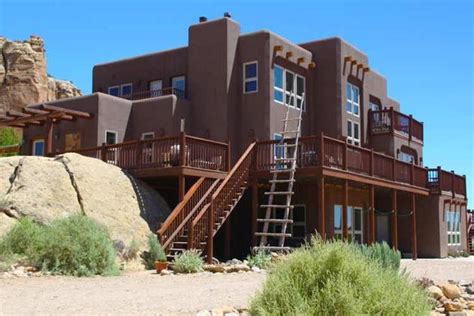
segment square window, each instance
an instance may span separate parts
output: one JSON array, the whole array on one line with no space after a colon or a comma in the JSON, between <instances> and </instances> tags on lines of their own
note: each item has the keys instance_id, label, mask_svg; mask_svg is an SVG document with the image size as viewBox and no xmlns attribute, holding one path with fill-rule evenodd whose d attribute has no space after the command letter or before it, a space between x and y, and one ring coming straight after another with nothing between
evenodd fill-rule
<instances>
[{"instance_id":1,"label":"square window","mask_svg":"<svg viewBox=\"0 0 474 316\"><path fill-rule=\"evenodd\" d=\"M116 144L117 142L117 132L113 131L106 131L105 140L106 144L109 145Z\"/></svg>"},{"instance_id":2,"label":"square window","mask_svg":"<svg viewBox=\"0 0 474 316\"><path fill-rule=\"evenodd\" d=\"M256 62L250 62L248 63L244 63L244 71L243 76L244 78L243 83L244 89L244 93L250 93L257 92L258 90L258 63Z\"/></svg>"},{"instance_id":3,"label":"square window","mask_svg":"<svg viewBox=\"0 0 474 316\"><path fill-rule=\"evenodd\" d=\"M253 80L255 81L247 81L245 84L245 92L253 92L257 91L257 81Z\"/></svg>"},{"instance_id":4,"label":"square window","mask_svg":"<svg viewBox=\"0 0 474 316\"><path fill-rule=\"evenodd\" d=\"M119 91L120 93L119 86L112 86L114 87L109 87L108 90L108 94L111 95L115 96L119 96Z\"/></svg>"},{"instance_id":5,"label":"square window","mask_svg":"<svg viewBox=\"0 0 474 316\"><path fill-rule=\"evenodd\" d=\"M257 77L257 63L250 63L245 65L245 78L253 78Z\"/></svg>"},{"instance_id":6,"label":"square window","mask_svg":"<svg viewBox=\"0 0 474 316\"><path fill-rule=\"evenodd\" d=\"M357 123L353 123L354 127L354 139L358 140L360 139L359 134L359 124Z\"/></svg>"},{"instance_id":7,"label":"square window","mask_svg":"<svg viewBox=\"0 0 474 316\"><path fill-rule=\"evenodd\" d=\"M132 94L132 84L125 84L121 86L121 96L128 96Z\"/></svg>"},{"instance_id":8,"label":"square window","mask_svg":"<svg viewBox=\"0 0 474 316\"><path fill-rule=\"evenodd\" d=\"M351 121L347 121L347 135L348 137L352 137L352 123Z\"/></svg>"},{"instance_id":9,"label":"square window","mask_svg":"<svg viewBox=\"0 0 474 316\"><path fill-rule=\"evenodd\" d=\"M283 93L283 91L275 90L274 91L274 100L279 102L283 103L284 98Z\"/></svg>"},{"instance_id":10,"label":"square window","mask_svg":"<svg viewBox=\"0 0 474 316\"><path fill-rule=\"evenodd\" d=\"M284 72L283 68L276 66L274 68L274 87L280 88L283 89L283 72Z\"/></svg>"}]
</instances>

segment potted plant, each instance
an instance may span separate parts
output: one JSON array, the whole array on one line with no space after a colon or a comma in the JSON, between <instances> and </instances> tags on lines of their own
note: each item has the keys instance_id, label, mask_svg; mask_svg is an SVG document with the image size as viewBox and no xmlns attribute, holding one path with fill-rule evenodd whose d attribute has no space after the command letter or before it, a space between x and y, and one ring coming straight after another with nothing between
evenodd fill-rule
<instances>
[{"instance_id":1,"label":"potted plant","mask_svg":"<svg viewBox=\"0 0 474 316\"><path fill-rule=\"evenodd\" d=\"M160 273L162 270L167 269L168 265L166 254L160 243L154 234L150 234L148 240L148 250L141 255L145 266L148 269L156 269L157 273Z\"/></svg>"},{"instance_id":2,"label":"potted plant","mask_svg":"<svg viewBox=\"0 0 474 316\"><path fill-rule=\"evenodd\" d=\"M159 245L158 250L156 254L155 268L157 273L159 273L163 270L165 270L168 268L168 264L166 255L161 245Z\"/></svg>"}]
</instances>

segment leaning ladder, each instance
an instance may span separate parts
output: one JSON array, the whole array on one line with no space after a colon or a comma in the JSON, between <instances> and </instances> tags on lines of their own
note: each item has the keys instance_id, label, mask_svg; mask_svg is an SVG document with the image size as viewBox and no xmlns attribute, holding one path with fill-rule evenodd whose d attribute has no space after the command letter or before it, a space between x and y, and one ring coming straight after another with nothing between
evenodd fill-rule
<instances>
[{"instance_id":1,"label":"leaning ladder","mask_svg":"<svg viewBox=\"0 0 474 316\"><path fill-rule=\"evenodd\" d=\"M301 101L301 107L298 116L294 118L289 118L290 106L288 106L283 126L282 137L279 143L275 145L275 155L278 149L283 150L283 157L275 157L276 168L270 171L273 175L271 180L269 180L270 187L270 191L264 193L268 198L268 204L259 206L266 209L265 218L257 219L257 223L263 223L263 228L261 232L255 232L256 236L260 238L259 248L270 250L288 250L291 248L285 246L285 237L291 237L291 234L286 232L288 224L292 224L293 220L289 218L290 210L295 207L291 204L291 200L294 193L293 188L295 180L295 176L298 144L301 131L301 125L304 102L304 94ZM267 243L267 237L278 237L278 245L272 246ZM281 232L269 232L270 224L281 226ZM284 204L273 203L276 196L281 196L285 198ZM283 218L277 218L276 213L276 209L283 209ZM288 125L295 125L288 122L296 122L297 128L292 131ZM294 98L293 101L297 103L296 95L293 93L289 96ZM277 191L277 185L287 188ZM286 178L281 178L278 176L286 176Z\"/></svg>"}]
</instances>

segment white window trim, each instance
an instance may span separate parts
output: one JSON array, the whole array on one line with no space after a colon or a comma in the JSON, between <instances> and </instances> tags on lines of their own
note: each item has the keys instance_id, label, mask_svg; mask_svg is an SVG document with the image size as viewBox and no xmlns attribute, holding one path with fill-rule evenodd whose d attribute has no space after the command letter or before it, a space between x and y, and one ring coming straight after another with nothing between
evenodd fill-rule
<instances>
[{"instance_id":1,"label":"white window trim","mask_svg":"<svg viewBox=\"0 0 474 316\"><path fill-rule=\"evenodd\" d=\"M120 85L114 85L116 86L112 86L108 87L108 94L112 94L110 93L111 89L117 88L118 90L118 96L122 95L121 94L121 90Z\"/></svg>"},{"instance_id":2,"label":"white window trim","mask_svg":"<svg viewBox=\"0 0 474 316\"><path fill-rule=\"evenodd\" d=\"M258 93L258 85L259 87L258 80L258 70L259 72L258 61L256 60L244 63L243 64L243 94L247 94ZM256 64L256 76L254 77L246 78L246 66L251 64ZM246 91L246 83L251 81L256 81L256 90L254 91Z\"/></svg>"},{"instance_id":3,"label":"white window trim","mask_svg":"<svg viewBox=\"0 0 474 316\"><path fill-rule=\"evenodd\" d=\"M360 138L361 134L360 127L360 123L349 119L347 120L351 125L352 136L349 136L347 132L347 142L355 146L361 146L361 142ZM355 138L355 124L357 124L358 128L358 134L359 138ZM356 143L357 141L357 145Z\"/></svg>"},{"instance_id":4,"label":"white window trim","mask_svg":"<svg viewBox=\"0 0 474 316\"><path fill-rule=\"evenodd\" d=\"M361 234L361 244L365 243L364 242L364 218L363 209L362 207L354 206L347 206L347 213L352 212L352 216L351 217L352 221L351 226L350 224L351 229L349 229L349 222L348 225L348 237L349 235L353 236L357 234L357 235ZM342 221L344 209L342 205L338 204L334 204L333 211L333 215L336 208L336 207L340 207L341 211L341 229L335 229L335 224L334 227L334 235L338 235L342 236L343 227L343 223ZM359 210L359 213L361 217L361 229L356 231L355 226L355 218L354 214L355 214L354 210ZM355 241L355 238L352 237L352 241ZM347 218L349 218L348 213L346 217Z\"/></svg>"},{"instance_id":5,"label":"white window trim","mask_svg":"<svg viewBox=\"0 0 474 316\"><path fill-rule=\"evenodd\" d=\"M353 98L349 99L349 96L347 95L346 96L346 104L344 104L345 108L347 103L348 101L351 105L351 111L348 111L346 107L346 112L357 117L360 117L360 113L361 109L360 104L360 89L359 87L355 85L350 83L351 82L346 82L346 85L351 85L349 86L354 87L358 90L358 100L359 101L355 102L351 99ZM358 106L358 114L355 114L354 111L354 104ZM347 94L347 89L346 87L346 94ZM352 92L352 88L351 89Z\"/></svg>"},{"instance_id":6,"label":"white window trim","mask_svg":"<svg viewBox=\"0 0 474 316\"><path fill-rule=\"evenodd\" d=\"M121 97L122 95L123 97L122 91L123 87L128 86L130 86L130 95L134 94L133 93L133 84L131 83L124 83L126 84L121 84L120 87L119 92Z\"/></svg>"},{"instance_id":7,"label":"white window trim","mask_svg":"<svg viewBox=\"0 0 474 316\"><path fill-rule=\"evenodd\" d=\"M273 78L273 82L274 90L281 92L283 96L283 101L277 100L276 101L275 96L273 96L273 100L278 103L284 105L285 105L285 80L286 82L285 75L285 68L275 65L274 67L282 70L282 84L283 88L277 87L275 84L275 78Z\"/></svg>"},{"instance_id":8,"label":"white window trim","mask_svg":"<svg viewBox=\"0 0 474 316\"><path fill-rule=\"evenodd\" d=\"M152 135L152 138L155 138L155 132L145 132L141 134L141 140L145 140L145 136Z\"/></svg>"},{"instance_id":9,"label":"white window trim","mask_svg":"<svg viewBox=\"0 0 474 316\"><path fill-rule=\"evenodd\" d=\"M305 113L306 105L305 101L306 97L306 78L303 76L293 72L281 66L275 65L274 67L282 70L283 74L282 82L283 88L275 86L275 78L273 78L273 87L275 91L280 91L283 95L283 101L276 100L273 94L273 99L276 103L288 106L295 109L302 110L297 105L297 100L301 100L303 104L302 109ZM295 90L294 93L295 96L294 105L286 102L287 95L291 101L291 92L286 90L286 72L293 74L293 82L294 82L293 86ZM297 93L297 86L298 78L303 79L303 95L299 96Z\"/></svg>"},{"instance_id":10,"label":"white window trim","mask_svg":"<svg viewBox=\"0 0 474 316\"><path fill-rule=\"evenodd\" d=\"M295 90L296 97L297 101L296 99L295 107L300 110L302 109L304 113L305 111L306 103L304 99L305 99L306 91L306 78L303 76L296 74L295 81L296 92ZM303 95L301 96L300 97L297 93L297 80L298 78L302 78L303 80ZM297 104L299 99L300 100L302 101L302 107L300 108L298 108Z\"/></svg>"},{"instance_id":11,"label":"white window trim","mask_svg":"<svg viewBox=\"0 0 474 316\"><path fill-rule=\"evenodd\" d=\"M461 208L455 206L454 210L452 210L450 206L446 213L447 236L447 245L450 246L460 246L461 244ZM456 220L450 225L451 220L448 218L450 218L450 214L454 214L453 215ZM452 239L459 239L459 242L450 242L449 239L450 236L452 236ZM455 227L451 227L449 226L454 225ZM453 238L457 236L459 237L457 238Z\"/></svg>"},{"instance_id":12,"label":"white window trim","mask_svg":"<svg viewBox=\"0 0 474 316\"><path fill-rule=\"evenodd\" d=\"M37 156L44 156L45 154L45 147L46 143L44 139L35 139L37 140L33 140L32 147L32 155ZM36 144L38 144L39 143L43 143L43 153L41 155L37 155L35 154L35 150Z\"/></svg>"},{"instance_id":13,"label":"white window trim","mask_svg":"<svg viewBox=\"0 0 474 316\"><path fill-rule=\"evenodd\" d=\"M118 137L119 135L117 131L107 130L105 130L104 137L104 143L108 142L107 141L107 133L110 133L115 134L116 143L115 144L119 143L118 142Z\"/></svg>"},{"instance_id":14,"label":"white window trim","mask_svg":"<svg viewBox=\"0 0 474 316\"><path fill-rule=\"evenodd\" d=\"M285 100L285 104L291 108L295 108L296 110L296 98L293 100L294 104L294 105L290 103L286 102L286 96L288 96L291 103L292 99L292 96L291 91L287 91L286 88L286 73L289 73L293 75L293 89L296 90L296 74L293 72L286 69L285 68L284 77L284 90ZM296 91L293 91L295 96L296 96Z\"/></svg>"}]
</instances>

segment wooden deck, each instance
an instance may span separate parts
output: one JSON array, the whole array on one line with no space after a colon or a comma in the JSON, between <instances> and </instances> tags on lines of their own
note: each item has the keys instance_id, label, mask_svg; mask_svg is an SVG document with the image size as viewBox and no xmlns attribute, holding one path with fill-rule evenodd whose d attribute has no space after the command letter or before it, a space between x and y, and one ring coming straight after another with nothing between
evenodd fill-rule
<instances>
[{"instance_id":1,"label":"wooden deck","mask_svg":"<svg viewBox=\"0 0 474 316\"><path fill-rule=\"evenodd\" d=\"M369 111L369 130L372 136L380 134L394 134L407 138L411 141L414 140L423 143L423 123L416 120L411 115L407 115L394 110L393 108L377 111Z\"/></svg>"}]
</instances>

